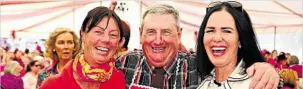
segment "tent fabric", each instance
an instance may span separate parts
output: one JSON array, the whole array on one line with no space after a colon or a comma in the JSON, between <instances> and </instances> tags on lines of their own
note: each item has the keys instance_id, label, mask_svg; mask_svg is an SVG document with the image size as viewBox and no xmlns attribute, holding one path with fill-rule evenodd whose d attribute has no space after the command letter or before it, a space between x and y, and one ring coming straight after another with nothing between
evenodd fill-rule
<instances>
[{"instance_id":1,"label":"tent fabric","mask_svg":"<svg viewBox=\"0 0 303 89\"><path fill-rule=\"evenodd\" d=\"M15 30L18 38L35 39L46 39L53 30L58 27L67 27L73 29L77 34L79 31L83 20L89 10L100 5L109 7L110 1L16 1L2 0L0 3L0 38L10 38L10 32ZM244 0L238 2L242 3L243 7L249 14L251 18L255 31L256 32L260 43L260 47L270 50L276 49L298 55L300 60L302 60L302 24L302 0L278 1L250 1ZM140 48L139 39L140 37L138 29L139 29L142 16L141 16L148 6L156 4L169 4L176 8L180 13L180 24L183 29L182 38L181 37L182 42L187 49L191 48L195 49L196 37L195 33L197 33L206 11L206 7L213 1L151 1L144 0L142 1L118 1L118 3L122 2L127 4L118 4L116 9L116 11L121 18L131 24L131 32L130 49L135 48ZM120 8L128 8L124 10Z\"/></svg>"}]
</instances>

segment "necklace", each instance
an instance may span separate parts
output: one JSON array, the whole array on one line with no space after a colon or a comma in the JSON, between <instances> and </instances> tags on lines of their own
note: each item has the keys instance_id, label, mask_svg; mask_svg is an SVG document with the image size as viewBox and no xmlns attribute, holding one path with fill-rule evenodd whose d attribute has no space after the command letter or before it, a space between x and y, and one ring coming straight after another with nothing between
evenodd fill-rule
<instances>
[{"instance_id":1,"label":"necklace","mask_svg":"<svg viewBox=\"0 0 303 89\"><path fill-rule=\"evenodd\" d=\"M110 78L112 74L113 68L114 66L113 61L111 61L107 64L102 64L101 66L95 67L90 66L84 59L83 55L79 55L79 57L76 57L73 63L73 69L77 75L78 75L81 80L93 82L104 82L110 79Z\"/></svg>"}]
</instances>

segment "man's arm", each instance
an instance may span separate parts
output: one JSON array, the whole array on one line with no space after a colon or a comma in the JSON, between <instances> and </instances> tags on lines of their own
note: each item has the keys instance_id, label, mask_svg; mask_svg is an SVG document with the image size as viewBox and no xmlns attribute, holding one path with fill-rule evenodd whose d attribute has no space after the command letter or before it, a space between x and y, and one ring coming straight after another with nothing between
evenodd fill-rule
<instances>
[{"instance_id":1,"label":"man's arm","mask_svg":"<svg viewBox=\"0 0 303 89\"><path fill-rule=\"evenodd\" d=\"M259 63L255 63L247 69L247 72L249 76L252 76L252 81L250 85L250 89L276 89L279 83L280 79L278 72L277 72L273 66L271 66L271 64L264 62L257 62Z\"/></svg>"}]
</instances>

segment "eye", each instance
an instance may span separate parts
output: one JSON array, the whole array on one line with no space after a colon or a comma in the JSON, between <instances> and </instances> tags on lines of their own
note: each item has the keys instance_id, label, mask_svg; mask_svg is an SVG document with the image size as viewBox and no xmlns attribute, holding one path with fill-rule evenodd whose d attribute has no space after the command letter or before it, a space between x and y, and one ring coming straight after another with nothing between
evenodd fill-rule
<instances>
[{"instance_id":1,"label":"eye","mask_svg":"<svg viewBox=\"0 0 303 89\"><path fill-rule=\"evenodd\" d=\"M102 31L96 30L95 29L94 34L101 35L105 33Z\"/></svg>"},{"instance_id":2,"label":"eye","mask_svg":"<svg viewBox=\"0 0 303 89\"><path fill-rule=\"evenodd\" d=\"M226 33L231 33L233 32L229 29L224 29L223 32Z\"/></svg>"},{"instance_id":3,"label":"eye","mask_svg":"<svg viewBox=\"0 0 303 89\"><path fill-rule=\"evenodd\" d=\"M207 29L206 28L205 33L213 33L214 31L214 29Z\"/></svg>"},{"instance_id":4,"label":"eye","mask_svg":"<svg viewBox=\"0 0 303 89\"><path fill-rule=\"evenodd\" d=\"M56 43L58 44L64 44L64 41L61 41L61 40Z\"/></svg>"},{"instance_id":5,"label":"eye","mask_svg":"<svg viewBox=\"0 0 303 89\"><path fill-rule=\"evenodd\" d=\"M145 33L148 35L154 35L156 32L153 30L149 30Z\"/></svg>"},{"instance_id":6,"label":"eye","mask_svg":"<svg viewBox=\"0 0 303 89\"><path fill-rule=\"evenodd\" d=\"M111 38L118 38L119 34L117 33L111 33L109 34Z\"/></svg>"},{"instance_id":7,"label":"eye","mask_svg":"<svg viewBox=\"0 0 303 89\"><path fill-rule=\"evenodd\" d=\"M70 40L71 41L66 42L69 44L73 44L74 42Z\"/></svg>"},{"instance_id":8,"label":"eye","mask_svg":"<svg viewBox=\"0 0 303 89\"><path fill-rule=\"evenodd\" d=\"M171 33L171 31L169 30L164 30L163 33L164 36L169 36Z\"/></svg>"}]
</instances>

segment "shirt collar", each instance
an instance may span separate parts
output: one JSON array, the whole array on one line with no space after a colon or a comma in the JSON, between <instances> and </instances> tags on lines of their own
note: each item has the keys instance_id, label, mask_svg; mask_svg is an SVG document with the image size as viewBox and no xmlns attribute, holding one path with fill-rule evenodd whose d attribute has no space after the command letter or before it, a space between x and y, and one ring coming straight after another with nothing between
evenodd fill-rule
<instances>
[{"instance_id":1,"label":"shirt collar","mask_svg":"<svg viewBox=\"0 0 303 89\"><path fill-rule=\"evenodd\" d=\"M179 53L177 53L174 60L168 65L171 65L167 68L164 68L166 73L170 75L174 74L177 64L177 60L180 60L179 55ZM141 58L143 59L143 63L145 63L146 64L148 68L150 73L152 73L152 69L153 71L154 67L149 65L148 64L146 60L146 57L144 56Z\"/></svg>"},{"instance_id":2,"label":"shirt collar","mask_svg":"<svg viewBox=\"0 0 303 89\"><path fill-rule=\"evenodd\" d=\"M241 60L238 64L237 67L236 67L228 78L227 80L235 81L239 80L243 80L249 78L248 74L246 73L245 72L245 67L244 69L245 65L245 63L242 58ZM213 80L215 80L215 70L214 68L211 72L211 74L213 77L212 81Z\"/></svg>"}]
</instances>

